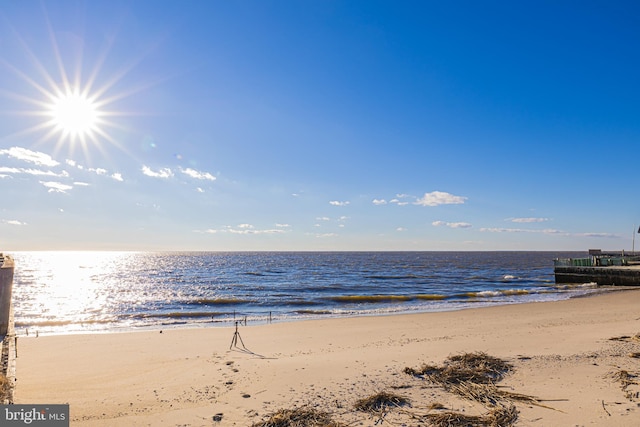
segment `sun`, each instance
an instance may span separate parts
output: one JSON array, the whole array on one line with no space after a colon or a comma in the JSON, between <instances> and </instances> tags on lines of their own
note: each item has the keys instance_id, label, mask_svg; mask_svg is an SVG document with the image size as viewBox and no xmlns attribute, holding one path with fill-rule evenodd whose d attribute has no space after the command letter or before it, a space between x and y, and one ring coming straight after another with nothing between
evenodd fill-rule
<instances>
[{"instance_id":1,"label":"sun","mask_svg":"<svg viewBox=\"0 0 640 427\"><path fill-rule=\"evenodd\" d=\"M7 44L16 45L6 56L3 49L0 58L0 115L9 114L27 118L18 120L8 128L16 127L12 134L2 134L10 130L0 129L1 140L28 140L31 145L52 147L55 155L64 150L70 160L75 160L80 150L90 163L92 155L108 156L115 148L131 156L128 136L138 132L134 118L150 112L129 110L132 105L141 105L136 102L128 102L129 98L163 81L167 78L145 74L144 80L137 83L130 79L141 73L132 73L150 51L131 57L126 56L118 57L117 61L109 59L114 46L120 47L123 43L116 37L106 37L100 32L83 32L71 20L60 27L69 29L64 31L56 31L43 4L44 20L44 38L29 38L30 44L16 29L12 29ZM10 110L3 110L5 105L10 105Z\"/></svg>"},{"instance_id":2,"label":"sun","mask_svg":"<svg viewBox=\"0 0 640 427\"><path fill-rule=\"evenodd\" d=\"M22 140L28 137L33 146L45 145L53 146L54 154L64 150L71 160L79 150L83 152L86 160L91 161L90 156L99 151L101 156L107 155L110 145L127 152L127 148L115 134L125 128L118 118L138 114L121 109L125 99L150 85L149 81L127 89L125 79L138 60L119 69L106 66L109 46L102 53L98 48L96 62L85 62L85 44L60 44L47 18L45 27L49 27L50 54L40 54L32 49L16 31L13 35L28 61L20 57L10 60L0 57L0 68L18 79L0 82L0 97L12 100L15 109L8 112L17 116L29 117L28 125L2 137ZM21 120L15 123L26 123Z\"/></svg>"},{"instance_id":3,"label":"sun","mask_svg":"<svg viewBox=\"0 0 640 427\"><path fill-rule=\"evenodd\" d=\"M72 139L78 137L82 139L88 136L92 136L99 128L101 113L96 103L88 96L81 94L79 90L73 90L61 94L53 98L50 106L51 124L65 136L70 136Z\"/></svg>"}]
</instances>

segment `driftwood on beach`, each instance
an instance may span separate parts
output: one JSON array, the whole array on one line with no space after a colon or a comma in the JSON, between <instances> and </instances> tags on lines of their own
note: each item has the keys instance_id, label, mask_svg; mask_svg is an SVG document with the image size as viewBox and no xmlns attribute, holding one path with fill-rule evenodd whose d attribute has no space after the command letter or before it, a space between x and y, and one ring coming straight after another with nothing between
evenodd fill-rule
<instances>
[{"instance_id":1,"label":"driftwood on beach","mask_svg":"<svg viewBox=\"0 0 640 427\"><path fill-rule=\"evenodd\" d=\"M456 355L449 357L442 366L424 365L419 369L405 368L403 372L414 377L429 381L440 386L446 391L481 404L487 408L487 412L481 415L470 415L452 411L439 404L433 404L425 414L418 408L411 408L411 403L408 398L386 391L381 391L364 398L357 399L353 405L354 410L376 417L380 424L391 411L401 411L405 417L436 427L507 427L512 425L518 420L518 411L514 403L521 402L542 406L539 399L532 396L504 391L499 389L496 384L501 380L513 369L513 365L501 359L479 352ZM304 408L280 409L251 427L339 426L330 413Z\"/></svg>"}]
</instances>

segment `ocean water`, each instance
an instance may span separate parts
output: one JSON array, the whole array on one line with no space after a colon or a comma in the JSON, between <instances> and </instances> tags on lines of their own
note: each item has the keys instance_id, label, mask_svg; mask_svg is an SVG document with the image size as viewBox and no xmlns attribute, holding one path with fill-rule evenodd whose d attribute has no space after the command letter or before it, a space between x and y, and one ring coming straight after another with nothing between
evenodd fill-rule
<instances>
[{"instance_id":1,"label":"ocean water","mask_svg":"<svg viewBox=\"0 0 640 427\"><path fill-rule=\"evenodd\" d=\"M559 257L577 257L585 254L570 252L180 252L17 252L11 254L15 261L14 288L14 309L17 333L59 333L104 332L149 328L230 326L234 321L273 322L311 318L338 317L453 310L490 305L558 300L595 291L594 284L555 285L553 273L553 259Z\"/></svg>"}]
</instances>

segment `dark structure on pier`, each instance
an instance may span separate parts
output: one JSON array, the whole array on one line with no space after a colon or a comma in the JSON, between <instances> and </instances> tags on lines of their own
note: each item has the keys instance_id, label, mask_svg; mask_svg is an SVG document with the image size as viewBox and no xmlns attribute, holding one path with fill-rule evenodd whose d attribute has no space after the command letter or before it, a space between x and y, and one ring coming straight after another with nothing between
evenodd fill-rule
<instances>
[{"instance_id":1,"label":"dark structure on pier","mask_svg":"<svg viewBox=\"0 0 640 427\"><path fill-rule=\"evenodd\" d=\"M556 283L594 283L605 286L640 286L640 255L632 254L627 254L623 251L619 252L603 252L598 249L590 249L588 257L582 258L574 258L558 259L554 260L554 271Z\"/></svg>"}]
</instances>

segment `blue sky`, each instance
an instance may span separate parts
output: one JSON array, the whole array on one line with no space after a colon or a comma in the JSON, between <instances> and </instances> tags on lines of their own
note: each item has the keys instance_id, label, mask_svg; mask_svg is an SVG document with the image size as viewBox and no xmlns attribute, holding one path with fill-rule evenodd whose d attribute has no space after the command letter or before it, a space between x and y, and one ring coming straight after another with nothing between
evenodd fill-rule
<instances>
[{"instance_id":1,"label":"blue sky","mask_svg":"<svg viewBox=\"0 0 640 427\"><path fill-rule=\"evenodd\" d=\"M637 188L640 132L640 34L638 2L628 1L206 1L1 1L0 13L0 250L93 249L122 250L542 250L631 249L635 229L640 225L640 201ZM52 111L65 92L91 103L94 120L88 133L70 130Z\"/></svg>"}]
</instances>

